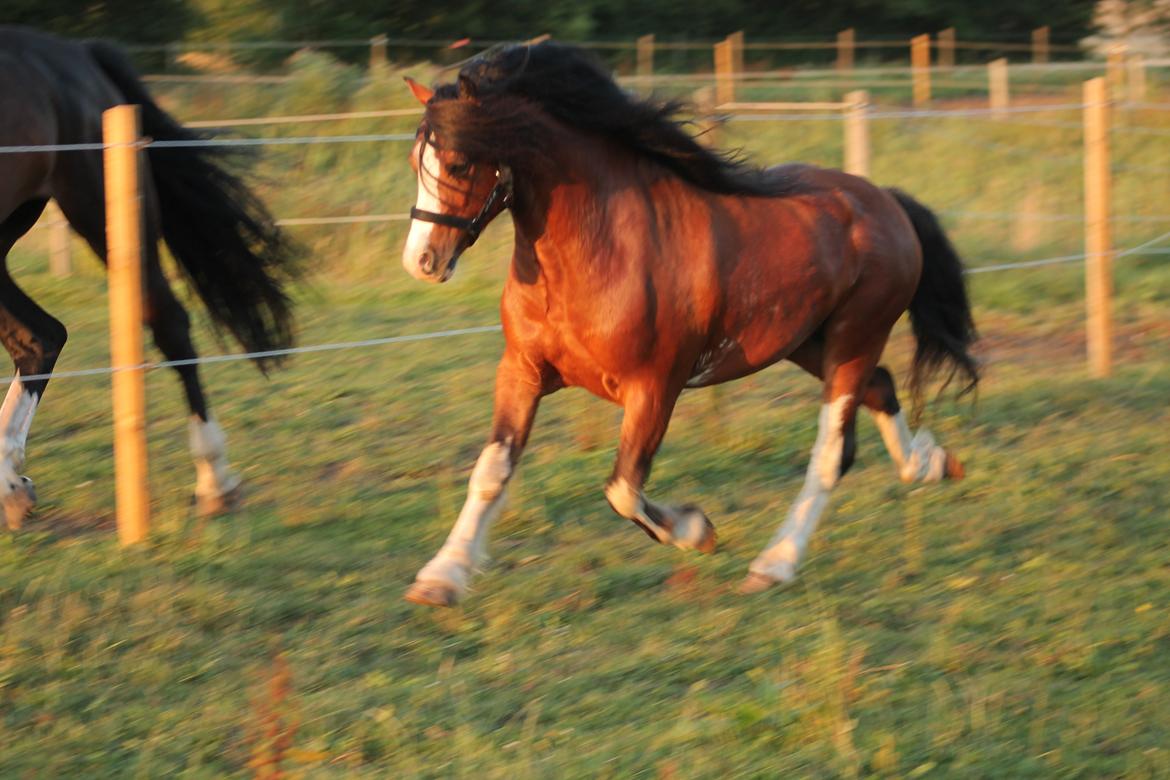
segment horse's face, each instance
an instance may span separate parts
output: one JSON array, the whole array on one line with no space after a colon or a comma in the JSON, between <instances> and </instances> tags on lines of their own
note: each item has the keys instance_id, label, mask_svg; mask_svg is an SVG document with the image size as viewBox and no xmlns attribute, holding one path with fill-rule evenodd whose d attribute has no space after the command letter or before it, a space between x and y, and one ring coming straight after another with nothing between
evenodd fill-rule
<instances>
[{"instance_id":1,"label":"horse's face","mask_svg":"<svg viewBox=\"0 0 1170 780\"><path fill-rule=\"evenodd\" d=\"M403 265L410 274L419 280L440 283L452 278L460 254L474 243L482 228L509 205L510 186L499 170L489 165L475 164L458 152L443 148L442 143L423 124L410 154L410 163L417 176L417 197L403 254ZM430 91L408 79L412 91L424 104L430 97Z\"/></svg>"}]
</instances>

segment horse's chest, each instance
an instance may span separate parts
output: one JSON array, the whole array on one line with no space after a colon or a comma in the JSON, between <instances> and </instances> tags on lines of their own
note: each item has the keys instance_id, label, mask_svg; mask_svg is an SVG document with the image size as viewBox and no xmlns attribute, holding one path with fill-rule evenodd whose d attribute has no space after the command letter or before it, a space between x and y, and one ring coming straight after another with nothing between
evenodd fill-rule
<instances>
[{"instance_id":1,"label":"horse's chest","mask_svg":"<svg viewBox=\"0 0 1170 780\"><path fill-rule=\"evenodd\" d=\"M645 327L639 322L618 312L601 313L597 316L580 312L566 312L561 316L551 316L544 327L549 361L569 385L584 387L599 395L619 400L624 378L653 361L655 336L653 329Z\"/></svg>"}]
</instances>

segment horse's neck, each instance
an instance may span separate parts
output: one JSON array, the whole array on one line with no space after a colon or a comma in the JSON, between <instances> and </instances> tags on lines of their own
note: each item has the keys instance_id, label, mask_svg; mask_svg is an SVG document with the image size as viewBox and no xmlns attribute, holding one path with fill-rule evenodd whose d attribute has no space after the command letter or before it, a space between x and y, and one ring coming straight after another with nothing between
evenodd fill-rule
<instances>
[{"instance_id":1,"label":"horse's neck","mask_svg":"<svg viewBox=\"0 0 1170 780\"><path fill-rule=\"evenodd\" d=\"M558 146L561 151L549 171L524 177L527 181L520 211L515 216L518 261L536 263L548 282L574 284L582 271L598 271L609 260L616 233L620 232L617 221L630 216L612 208L613 198L643 189L649 183L643 179L650 169L626 150L615 147L609 142L565 130L567 136ZM658 207L647 199L638 198L639 207L653 209Z\"/></svg>"}]
</instances>

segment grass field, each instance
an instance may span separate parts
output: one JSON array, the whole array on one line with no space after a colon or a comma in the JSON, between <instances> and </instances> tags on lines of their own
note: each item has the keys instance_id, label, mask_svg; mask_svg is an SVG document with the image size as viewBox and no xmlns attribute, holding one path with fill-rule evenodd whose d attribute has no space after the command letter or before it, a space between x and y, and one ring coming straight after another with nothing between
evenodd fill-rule
<instances>
[{"instance_id":1,"label":"grass field","mask_svg":"<svg viewBox=\"0 0 1170 780\"><path fill-rule=\"evenodd\" d=\"M814 436L819 387L789 365L732 385L685 395L656 465L652 495L700 503L720 529L721 551L705 559L658 546L607 508L601 494L617 435L618 411L572 390L549 397L491 543L493 561L462 608L432 612L401 602L401 592L447 534L487 428L498 333L299 357L267 380L242 363L210 365L203 374L249 492L235 515L204 522L190 515L191 469L177 381L164 371L148 375L154 534L142 549L119 550L114 535L108 379L62 379L52 384L30 437L28 468L42 501L24 533L0 537L0 777L224 777L283 770L293 777L1164 777L1170 774L1170 551L1166 542L1170 374L1170 267L1159 254L1125 258L1117 266L1118 369L1111 380L1088 380L1084 370L1080 273L1076 264L971 277L988 371L977 402L936 401L923 421L967 462L966 481L910 489L898 483L871 423L859 424L859 461L838 488L795 586L744 598L734 588L795 497ZM945 212L972 265L1080 250L1080 223L1044 220L1029 228L1019 214L1080 211L1076 129L948 121L937 130L888 125L875 148L876 180L906 187ZM399 270L397 226L302 230L320 273L301 297L301 343L312 344L495 323L509 228L495 225L445 288L421 286ZM398 211L413 191L399 148L284 150L263 161L268 196L281 216ZM103 278L88 260L66 281L44 274L43 235L33 235L12 259L17 279L72 328L62 370L106 364ZM775 158L836 162L838 129L785 126L728 138ZM1118 213L1156 218L1166 205L1165 179L1118 172ZM1170 154L1158 138L1125 137L1121 165L1167 166ZM1119 244L1132 245L1167 229L1151 222L1119 224ZM909 336L900 328L888 354L896 374L907 364ZM203 352L222 350L203 328ZM1009 222L969 215L1008 212Z\"/></svg>"}]
</instances>

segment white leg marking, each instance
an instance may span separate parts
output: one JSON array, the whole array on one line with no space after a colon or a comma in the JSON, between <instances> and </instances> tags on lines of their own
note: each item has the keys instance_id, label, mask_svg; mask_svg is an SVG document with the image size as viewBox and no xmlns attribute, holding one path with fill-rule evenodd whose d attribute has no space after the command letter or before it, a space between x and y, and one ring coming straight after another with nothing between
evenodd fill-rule
<instances>
[{"instance_id":1,"label":"white leg marking","mask_svg":"<svg viewBox=\"0 0 1170 780\"><path fill-rule=\"evenodd\" d=\"M226 435L213 417L204 422L197 416L192 416L189 421L189 447L196 466L197 478L195 493L198 501L206 508L210 509L225 496L237 489L241 483L241 479L231 471L228 462L226 448Z\"/></svg>"},{"instance_id":2,"label":"white leg marking","mask_svg":"<svg viewBox=\"0 0 1170 780\"><path fill-rule=\"evenodd\" d=\"M424 144L417 180L416 208L442 214L442 204L438 197L438 184L439 162L433 146L429 144ZM424 280L428 278L419 268L419 259L428 248L434 223L415 219L411 221L402 259L404 267L411 275Z\"/></svg>"},{"instance_id":3,"label":"white leg marking","mask_svg":"<svg viewBox=\"0 0 1170 780\"><path fill-rule=\"evenodd\" d=\"M36 502L31 480L19 474L24 465L27 436L39 401L39 395L25 389L18 371L8 390L0 410L0 503L3 503L8 526L14 530L20 527L24 515Z\"/></svg>"},{"instance_id":4,"label":"white leg marking","mask_svg":"<svg viewBox=\"0 0 1170 780\"><path fill-rule=\"evenodd\" d=\"M497 442L489 445L482 451L470 478L467 498L458 518L442 548L415 577L418 583L441 583L453 587L458 597L465 594L473 570L480 568L486 561L485 547L488 530L502 508L504 502L507 482L511 474L511 442Z\"/></svg>"},{"instance_id":5,"label":"white leg marking","mask_svg":"<svg viewBox=\"0 0 1170 780\"><path fill-rule=\"evenodd\" d=\"M839 478L844 441L843 432L843 413L853 396L844 395L821 407L817 438L813 448L804 483L784 522L763 551L750 565L749 572L772 581L789 582L794 579L796 570L807 544L828 501L829 495Z\"/></svg>"},{"instance_id":6,"label":"white leg marking","mask_svg":"<svg viewBox=\"0 0 1170 780\"><path fill-rule=\"evenodd\" d=\"M938 482L945 476L947 459L945 450L936 444L930 432L923 428L913 437L903 412L899 411L895 416L876 412L874 418L887 448L899 472L900 479L905 482Z\"/></svg>"},{"instance_id":7,"label":"white leg marking","mask_svg":"<svg viewBox=\"0 0 1170 780\"><path fill-rule=\"evenodd\" d=\"M905 463L910 454L912 436L903 412L899 411L894 416L883 412L874 412L873 417L887 450L899 471Z\"/></svg>"},{"instance_id":8,"label":"white leg marking","mask_svg":"<svg viewBox=\"0 0 1170 780\"><path fill-rule=\"evenodd\" d=\"M646 511L646 501L641 490L633 487L624 478L620 478L614 482L607 484L605 488L606 499L618 514L628 519L637 520L644 524L646 528L652 532L660 543L669 544L673 541L669 531L656 523Z\"/></svg>"},{"instance_id":9,"label":"white leg marking","mask_svg":"<svg viewBox=\"0 0 1170 780\"><path fill-rule=\"evenodd\" d=\"M625 518L638 521L651 531L660 543L672 545L681 549L703 549L705 545L712 544L709 525L698 510L683 511L676 508L657 504L646 498L641 490L636 489L622 477L615 482L608 484L605 489L606 498L617 513ZM646 508L651 506L658 515L670 518L672 526L669 530L656 522Z\"/></svg>"}]
</instances>

